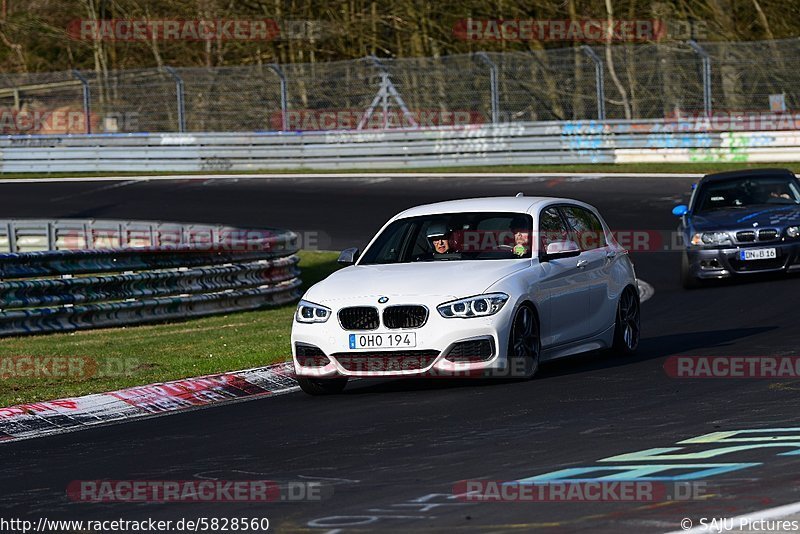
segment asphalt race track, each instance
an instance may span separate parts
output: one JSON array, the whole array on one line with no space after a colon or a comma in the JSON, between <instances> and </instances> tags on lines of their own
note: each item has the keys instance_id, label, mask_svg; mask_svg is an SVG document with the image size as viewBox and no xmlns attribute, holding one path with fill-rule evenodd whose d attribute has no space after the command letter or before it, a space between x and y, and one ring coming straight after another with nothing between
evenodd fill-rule
<instances>
[{"instance_id":1,"label":"asphalt race track","mask_svg":"<svg viewBox=\"0 0 800 534\"><path fill-rule=\"evenodd\" d=\"M275 532L327 531L340 527L345 531L516 532L537 529L548 532L663 532L678 529L681 518L724 517L800 501L800 455L781 455L799 448L798 442L701 454L731 443L675 444L712 432L800 427L800 379L681 379L668 377L662 365L669 356L792 356L800 343L800 278L766 278L684 292L678 284L679 254L641 251L632 253L639 277L654 285L655 295L643 305L643 337L637 357L630 359L595 354L545 365L538 379L527 382L427 381L358 381L339 396L314 398L299 393L0 446L0 506L3 516L87 519L141 518L268 517ZM0 205L4 217L79 217L156 219L283 227L317 235L322 250L362 245L389 216L406 207L445 199L516 194L566 196L595 204L614 230L672 231L678 224L669 210L687 194L692 180L679 178L464 178L434 179L339 179L191 180L148 182L0 184ZM674 465L674 472L686 472L690 465L757 464L708 477L708 492L701 499L652 502L582 502L472 503L450 498L455 482L468 479L515 480L564 469L604 466L603 458L655 448L675 448L672 459L640 459L634 464ZM91 504L70 502L65 489L72 480L191 479L198 478L321 481L333 495L321 501L260 504Z\"/></svg>"}]
</instances>

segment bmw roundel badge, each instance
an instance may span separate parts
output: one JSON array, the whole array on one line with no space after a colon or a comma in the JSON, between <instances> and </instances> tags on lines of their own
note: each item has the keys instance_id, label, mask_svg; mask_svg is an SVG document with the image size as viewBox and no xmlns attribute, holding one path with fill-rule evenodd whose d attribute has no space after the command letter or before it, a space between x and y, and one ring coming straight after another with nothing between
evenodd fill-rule
<instances>
[{"instance_id":1,"label":"bmw roundel badge","mask_svg":"<svg viewBox=\"0 0 800 534\"><path fill-rule=\"evenodd\" d=\"M378 303L383 304L389 301L389 298L385 296L381 296L378 300Z\"/></svg>"}]
</instances>

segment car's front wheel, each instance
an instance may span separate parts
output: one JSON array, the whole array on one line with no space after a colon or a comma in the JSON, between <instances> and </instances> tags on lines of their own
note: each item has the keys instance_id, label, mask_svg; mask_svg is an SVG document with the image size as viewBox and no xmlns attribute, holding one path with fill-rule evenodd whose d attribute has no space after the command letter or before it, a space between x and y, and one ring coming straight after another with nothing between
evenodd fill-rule
<instances>
[{"instance_id":1,"label":"car's front wheel","mask_svg":"<svg viewBox=\"0 0 800 534\"><path fill-rule=\"evenodd\" d=\"M348 381L348 377L327 378L323 379L319 378L312 378L304 376L298 376L297 379L302 390L309 395L327 395L339 393L343 391Z\"/></svg>"},{"instance_id":2,"label":"car's front wheel","mask_svg":"<svg viewBox=\"0 0 800 534\"><path fill-rule=\"evenodd\" d=\"M512 376L519 376L518 370L526 378L531 378L538 372L541 347L538 321L531 305L523 304L517 310L512 321L508 353Z\"/></svg>"},{"instance_id":3,"label":"car's front wheel","mask_svg":"<svg viewBox=\"0 0 800 534\"><path fill-rule=\"evenodd\" d=\"M633 354L638 347L640 336L640 301L638 293L635 288L628 286L623 292L618 302L615 326L613 348L615 353L627 355Z\"/></svg>"}]
</instances>

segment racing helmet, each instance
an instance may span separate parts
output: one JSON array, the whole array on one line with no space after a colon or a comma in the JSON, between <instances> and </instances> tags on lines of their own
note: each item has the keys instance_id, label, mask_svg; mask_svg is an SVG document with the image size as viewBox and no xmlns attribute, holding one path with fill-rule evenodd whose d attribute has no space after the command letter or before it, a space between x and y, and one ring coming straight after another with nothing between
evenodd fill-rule
<instances>
[{"instance_id":1,"label":"racing helmet","mask_svg":"<svg viewBox=\"0 0 800 534\"><path fill-rule=\"evenodd\" d=\"M428 240L432 243L436 240L446 239L449 233L447 227L444 223L435 222L429 225L426 231L426 235Z\"/></svg>"}]
</instances>

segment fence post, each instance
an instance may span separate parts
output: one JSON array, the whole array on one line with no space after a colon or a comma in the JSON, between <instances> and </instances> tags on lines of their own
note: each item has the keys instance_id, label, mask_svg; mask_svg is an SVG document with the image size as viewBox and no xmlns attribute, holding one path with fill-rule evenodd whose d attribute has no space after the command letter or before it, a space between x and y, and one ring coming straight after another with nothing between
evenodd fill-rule
<instances>
[{"instance_id":1,"label":"fence post","mask_svg":"<svg viewBox=\"0 0 800 534\"><path fill-rule=\"evenodd\" d=\"M178 118L178 129L180 133L185 133L185 111L184 88L184 82L175 69L169 66L164 66L165 70L172 76L175 81L176 85L177 110Z\"/></svg>"},{"instance_id":2,"label":"fence post","mask_svg":"<svg viewBox=\"0 0 800 534\"><path fill-rule=\"evenodd\" d=\"M490 71L490 91L492 123L495 125L499 123L499 102L497 68L496 64L490 59L486 53L481 51L476 53L475 56L487 65Z\"/></svg>"},{"instance_id":3,"label":"fence post","mask_svg":"<svg viewBox=\"0 0 800 534\"><path fill-rule=\"evenodd\" d=\"M288 119L287 115L288 111L287 85L285 75L284 73L277 64L270 64L266 66L274 71L279 78L280 88L281 121L281 127L282 131L288 130Z\"/></svg>"},{"instance_id":4,"label":"fence post","mask_svg":"<svg viewBox=\"0 0 800 534\"><path fill-rule=\"evenodd\" d=\"M82 85L83 93L83 108L86 124L86 134L91 134L91 115L90 88L88 79L81 74L77 69L73 69L72 73L75 78L79 80Z\"/></svg>"},{"instance_id":5,"label":"fence post","mask_svg":"<svg viewBox=\"0 0 800 534\"><path fill-rule=\"evenodd\" d=\"M47 222L47 234L48 250L56 250L56 237L57 231L55 222L51 220Z\"/></svg>"},{"instance_id":6,"label":"fence post","mask_svg":"<svg viewBox=\"0 0 800 534\"><path fill-rule=\"evenodd\" d=\"M704 112L706 116L710 117L712 112L711 81L711 60L709 55L695 40L690 40L686 42L692 49L696 53L701 57L702 67L703 98L704 104Z\"/></svg>"},{"instance_id":7,"label":"fence post","mask_svg":"<svg viewBox=\"0 0 800 534\"><path fill-rule=\"evenodd\" d=\"M604 86L604 70L602 61L593 49L587 45L583 45L581 48L584 53L592 60L595 66L596 89L597 109L598 120L605 120L606 118Z\"/></svg>"},{"instance_id":8,"label":"fence post","mask_svg":"<svg viewBox=\"0 0 800 534\"><path fill-rule=\"evenodd\" d=\"M9 241L9 252L14 253L18 252L17 242L16 235L16 227L13 222L9 221L7 224L7 233Z\"/></svg>"}]
</instances>

